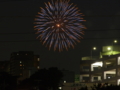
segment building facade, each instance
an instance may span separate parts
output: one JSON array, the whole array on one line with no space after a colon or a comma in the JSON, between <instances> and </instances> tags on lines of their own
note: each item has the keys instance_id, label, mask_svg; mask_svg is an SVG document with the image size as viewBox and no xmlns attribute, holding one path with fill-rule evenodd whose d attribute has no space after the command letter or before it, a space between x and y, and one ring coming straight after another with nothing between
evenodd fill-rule
<instances>
[{"instance_id":1,"label":"building facade","mask_svg":"<svg viewBox=\"0 0 120 90\"><path fill-rule=\"evenodd\" d=\"M9 74L10 70L10 61L0 61L0 72L8 72Z\"/></svg>"},{"instance_id":2,"label":"building facade","mask_svg":"<svg viewBox=\"0 0 120 90\"><path fill-rule=\"evenodd\" d=\"M106 83L106 82L108 83L120 85L120 46L114 47L116 46L112 47L114 46L105 46L102 48L102 52L100 52L100 57L97 59L93 57L91 60L90 57L88 61L88 58L83 57L80 63L80 82L83 83L81 82L86 83L98 83L96 82Z\"/></svg>"},{"instance_id":3,"label":"building facade","mask_svg":"<svg viewBox=\"0 0 120 90\"><path fill-rule=\"evenodd\" d=\"M15 52L11 53L10 60L10 74L12 74L14 76L18 76L22 79L20 80L27 78L31 77L29 76L31 75L39 69L40 69L40 60L39 55L33 55L35 54L31 51L18 51L20 52Z\"/></svg>"}]
</instances>

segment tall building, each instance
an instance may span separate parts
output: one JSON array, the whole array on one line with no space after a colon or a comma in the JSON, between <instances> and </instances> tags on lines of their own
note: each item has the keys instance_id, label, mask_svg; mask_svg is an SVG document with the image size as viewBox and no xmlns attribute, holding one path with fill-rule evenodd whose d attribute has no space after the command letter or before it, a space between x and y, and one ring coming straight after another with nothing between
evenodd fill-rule
<instances>
[{"instance_id":1,"label":"tall building","mask_svg":"<svg viewBox=\"0 0 120 90\"><path fill-rule=\"evenodd\" d=\"M107 82L108 83L120 85L120 46L103 46L102 51L101 53L100 51L100 57L96 59L97 58L91 57L93 58L87 58L83 57L80 63L80 82L83 83L81 82L86 83L92 83L103 82L101 83L105 82L105 83Z\"/></svg>"},{"instance_id":2,"label":"tall building","mask_svg":"<svg viewBox=\"0 0 120 90\"><path fill-rule=\"evenodd\" d=\"M8 61L0 61L0 72L8 72L9 74L10 68L10 62Z\"/></svg>"},{"instance_id":3,"label":"tall building","mask_svg":"<svg viewBox=\"0 0 120 90\"><path fill-rule=\"evenodd\" d=\"M39 55L33 55L35 54L31 51L18 51L20 52L15 52L11 53L10 60L10 74L12 74L14 76L19 76L21 80L27 78L31 77L29 76L31 75L37 71L39 68L40 70L40 60Z\"/></svg>"}]
</instances>

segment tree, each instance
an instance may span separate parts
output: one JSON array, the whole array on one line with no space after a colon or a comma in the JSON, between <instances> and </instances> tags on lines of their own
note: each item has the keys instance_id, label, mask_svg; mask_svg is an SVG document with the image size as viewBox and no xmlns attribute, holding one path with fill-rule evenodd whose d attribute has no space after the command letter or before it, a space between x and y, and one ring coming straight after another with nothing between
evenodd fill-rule
<instances>
[{"instance_id":1,"label":"tree","mask_svg":"<svg viewBox=\"0 0 120 90\"><path fill-rule=\"evenodd\" d=\"M78 90L88 90L88 87L86 85L85 87L82 87Z\"/></svg>"},{"instance_id":2,"label":"tree","mask_svg":"<svg viewBox=\"0 0 120 90\"><path fill-rule=\"evenodd\" d=\"M48 75L49 79L48 79L50 87L54 90L56 90L58 87L60 83L61 78L62 80L63 74L59 69L58 71L58 68L53 67L48 69L49 77Z\"/></svg>"},{"instance_id":3,"label":"tree","mask_svg":"<svg viewBox=\"0 0 120 90\"><path fill-rule=\"evenodd\" d=\"M0 90L14 90L16 88L17 84L17 77L15 76L13 76L9 74L6 72L0 72Z\"/></svg>"},{"instance_id":4,"label":"tree","mask_svg":"<svg viewBox=\"0 0 120 90\"><path fill-rule=\"evenodd\" d=\"M120 90L120 86L118 85L114 85L106 83L97 83L99 84L94 84L91 88L91 90ZM82 88L78 90L88 90L88 88L86 87L82 87Z\"/></svg>"},{"instance_id":5,"label":"tree","mask_svg":"<svg viewBox=\"0 0 120 90\"><path fill-rule=\"evenodd\" d=\"M39 90L46 90L50 89L57 90L61 80L63 76L63 73L59 70L57 69L59 68L53 67L52 67L48 69L43 68L45 69L41 69L35 73L31 76L29 76L31 77L23 81L22 82L21 84L25 85L25 84L29 85L33 85L31 86L39 88Z\"/></svg>"},{"instance_id":6,"label":"tree","mask_svg":"<svg viewBox=\"0 0 120 90\"><path fill-rule=\"evenodd\" d=\"M106 83L102 84L103 83L98 83L97 85L93 85L91 88L93 89L91 90L120 90L120 86L118 85L114 85Z\"/></svg>"}]
</instances>

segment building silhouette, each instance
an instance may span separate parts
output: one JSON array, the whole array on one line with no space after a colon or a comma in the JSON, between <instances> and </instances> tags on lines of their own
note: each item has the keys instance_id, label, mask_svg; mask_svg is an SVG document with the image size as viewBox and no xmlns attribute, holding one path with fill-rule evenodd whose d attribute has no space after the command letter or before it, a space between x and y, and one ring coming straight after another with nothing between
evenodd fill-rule
<instances>
[{"instance_id":1,"label":"building silhouette","mask_svg":"<svg viewBox=\"0 0 120 90\"><path fill-rule=\"evenodd\" d=\"M40 60L39 55L34 55L33 51L18 51L20 52L15 52L11 53L10 60L10 74L14 76L19 76L19 80L24 80L22 79L28 78L39 69L40 69Z\"/></svg>"},{"instance_id":2,"label":"building silhouette","mask_svg":"<svg viewBox=\"0 0 120 90\"><path fill-rule=\"evenodd\" d=\"M8 61L0 61L0 72L5 72L9 73L10 69L10 61L6 60Z\"/></svg>"}]
</instances>

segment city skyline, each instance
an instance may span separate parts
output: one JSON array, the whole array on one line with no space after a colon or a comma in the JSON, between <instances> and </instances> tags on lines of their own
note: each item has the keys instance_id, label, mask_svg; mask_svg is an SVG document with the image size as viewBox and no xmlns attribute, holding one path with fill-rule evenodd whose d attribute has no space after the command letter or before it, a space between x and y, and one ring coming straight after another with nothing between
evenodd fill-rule
<instances>
[{"instance_id":1,"label":"city skyline","mask_svg":"<svg viewBox=\"0 0 120 90\"><path fill-rule=\"evenodd\" d=\"M72 49L72 48L67 51L61 52L54 52L53 50L49 50L44 46L42 44L39 40L36 39L37 34L36 36L34 29L33 28L33 24L35 16L39 11L39 7L42 7L44 2L49 1L49 0L42 1L36 0L29 0L31 1L25 0L21 0L23 1L17 0L6 0L6 2L1 2L0 5L0 9L1 13L0 18L0 27L1 31L0 32L0 48L1 52L0 60L9 60L10 58L10 53L14 52L23 51L32 51L36 54L39 54L41 59L41 68L47 68L53 66L55 66L59 68L64 68L68 70L74 71L79 74L79 65L81 57L88 56L90 56L91 48L95 46L97 47L97 50L92 54L97 55L99 55L100 50L101 52L101 47L104 45L111 45L114 39L117 39L119 44L120 39L119 35L120 31L120 25L119 27L120 21L120 10L119 12L120 7L119 5L120 1L118 0L108 0L104 1L104 0L97 1L83 0L85 1L72 0L69 2L76 4L79 8L82 11L79 11L85 15L83 18L87 21L83 23L87 28L88 29L84 30L85 34L81 40L81 42L76 45L74 49Z\"/></svg>"}]
</instances>

